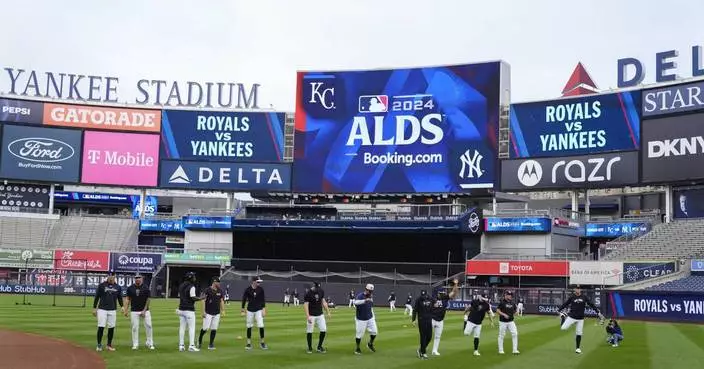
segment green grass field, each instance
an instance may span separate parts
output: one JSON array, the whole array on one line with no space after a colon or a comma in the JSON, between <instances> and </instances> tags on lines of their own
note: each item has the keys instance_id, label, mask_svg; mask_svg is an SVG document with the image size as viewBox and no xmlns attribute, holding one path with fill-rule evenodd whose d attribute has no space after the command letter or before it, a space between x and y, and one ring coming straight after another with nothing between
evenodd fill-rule
<instances>
[{"instance_id":1,"label":"green grass field","mask_svg":"<svg viewBox=\"0 0 704 369\"><path fill-rule=\"evenodd\" d=\"M552 368L691 368L700 366L704 351L704 326L689 324L622 322L626 338L621 348L612 348L606 344L604 328L591 319L586 322L581 356L574 353L574 331L560 332L558 317L525 317L518 320L520 356L497 354L497 328L492 329L486 320L482 334L481 357L472 357L472 338L461 335L462 319L459 313L448 314L440 348L441 356L423 362L415 357L418 338L417 329L411 326L401 310L391 314L386 308L376 308L379 335L376 342L377 353L364 352L362 356L353 355L354 339L353 309L337 308L328 322L327 354L310 354L305 353L305 320L302 307L285 309L279 304L270 304L266 319L268 352L256 348L250 352L244 351L244 341L236 338L245 335L243 318L239 314L239 304L231 304L227 315L223 320L216 340L217 351L177 352L178 319L175 313L176 300L153 300L152 309L157 351L148 351L142 348L136 352L132 352L128 318L122 317L118 320L115 345L118 351L102 353L109 368L193 368L197 367L220 368L232 367L255 368L359 368L363 366L373 368L465 368L477 364L486 369L510 366L523 369ZM22 301L22 296L0 295L0 327L57 337L69 340L91 349L95 346L95 320L89 308L39 306L51 302L45 297L31 297L32 306L15 306L15 302ZM510 337L506 337L505 348L510 351ZM59 303L73 303L66 297L62 297Z\"/></svg>"}]
</instances>

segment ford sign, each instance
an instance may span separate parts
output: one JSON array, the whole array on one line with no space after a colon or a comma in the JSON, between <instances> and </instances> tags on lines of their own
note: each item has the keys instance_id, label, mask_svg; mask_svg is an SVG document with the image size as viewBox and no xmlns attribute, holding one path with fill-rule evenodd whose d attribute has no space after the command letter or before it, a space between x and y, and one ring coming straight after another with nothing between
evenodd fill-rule
<instances>
[{"instance_id":1,"label":"ford sign","mask_svg":"<svg viewBox=\"0 0 704 369\"><path fill-rule=\"evenodd\" d=\"M49 138L22 138L12 141L8 146L8 151L13 155L20 159L30 161L42 163L50 163L64 161L69 159L74 156L75 152L72 146L64 142Z\"/></svg>"}]
</instances>

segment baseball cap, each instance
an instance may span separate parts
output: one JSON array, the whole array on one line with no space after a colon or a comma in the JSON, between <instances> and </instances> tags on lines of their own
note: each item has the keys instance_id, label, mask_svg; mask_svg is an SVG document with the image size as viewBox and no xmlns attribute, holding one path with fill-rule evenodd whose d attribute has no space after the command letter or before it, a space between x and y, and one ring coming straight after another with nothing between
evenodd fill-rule
<instances>
[{"instance_id":1,"label":"baseball cap","mask_svg":"<svg viewBox=\"0 0 704 369\"><path fill-rule=\"evenodd\" d=\"M507 291L506 290L505 295L513 295L513 292L509 290L510 291Z\"/></svg>"},{"instance_id":2,"label":"baseball cap","mask_svg":"<svg viewBox=\"0 0 704 369\"><path fill-rule=\"evenodd\" d=\"M212 279L212 282L220 282L220 278L216 276L217 277L213 277Z\"/></svg>"},{"instance_id":3,"label":"baseball cap","mask_svg":"<svg viewBox=\"0 0 704 369\"><path fill-rule=\"evenodd\" d=\"M136 279L140 279L144 277L140 274L137 274L133 277Z\"/></svg>"},{"instance_id":4,"label":"baseball cap","mask_svg":"<svg viewBox=\"0 0 704 369\"><path fill-rule=\"evenodd\" d=\"M322 285L320 283L316 281L317 282L313 282L313 286L317 288L318 288Z\"/></svg>"},{"instance_id":5,"label":"baseball cap","mask_svg":"<svg viewBox=\"0 0 704 369\"><path fill-rule=\"evenodd\" d=\"M367 290L372 291L374 290L374 285L372 284L367 284L365 287Z\"/></svg>"},{"instance_id":6,"label":"baseball cap","mask_svg":"<svg viewBox=\"0 0 704 369\"><path fill-rule=\"evenodd\" d=\"M256 282L260 283L264 281L258 276L257 276L253 278L253 281Z\"/></svg>"}]
</instances>

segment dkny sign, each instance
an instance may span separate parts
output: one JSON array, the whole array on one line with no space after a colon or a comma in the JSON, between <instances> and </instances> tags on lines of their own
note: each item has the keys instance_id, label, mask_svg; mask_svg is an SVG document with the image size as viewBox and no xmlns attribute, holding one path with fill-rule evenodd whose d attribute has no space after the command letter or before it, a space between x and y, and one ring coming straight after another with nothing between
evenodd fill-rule
<instances>
[{"instance_id":1,"label":"dkny sign","mask_svg":"<svg viewBox=\"0 0 704 369\"><path fill-rule=\"evenodd\" d=\"M698 163L704 156L704 113L648 120L643 121L642 128L642 138L643 142L641 151L642 173L642 182L647 183L655 183L675 181L684 181L704 179L704 167Z\"/></svg>"},{"instance_id":2,"label":"dkny sign","mask_svg":"<svg viewBox=\"0 0 704 369\"><path fill-rule=\"evenodd\" d=\"M506 191L529 191L541 189L554 189L619 187L638 183L638 152L631 152L605 153L602 154L564 157L507 160L502 161L501 176L501 190Z\"/></svg>"}]
</instances>

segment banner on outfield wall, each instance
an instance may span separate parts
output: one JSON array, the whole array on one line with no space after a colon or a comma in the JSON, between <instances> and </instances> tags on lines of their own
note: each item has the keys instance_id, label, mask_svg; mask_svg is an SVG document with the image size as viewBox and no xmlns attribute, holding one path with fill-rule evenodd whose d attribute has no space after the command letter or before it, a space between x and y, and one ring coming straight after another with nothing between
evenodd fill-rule
<instances>
[{"instance_id":1,"label":"banner on outfield wall","mask_svg":"<svg viewBox=\"0 0 704 369\"><path fill-rule=\"evenodd\" d=\"M14 249L0 249L0 267L7 268L44 268L51 269L54 265L54 254L52 250Z\"/></svg>"},{"instance_id":2,"label":"banner on outfield wall","mask_svg":"<svg viewBox=\"0 0 704 369\"><path fill-rule=\"evenodd\" d=\"M110 270L113 272L130 272L153 273L162 263L162 254L154 253L120 253L112 252L110 256Z\"/></svg>"},{"instance_id":3,"label":"banner on outfield wall","mask_svg":"<svg viewBox=\"0 0 704 369\"><path fill-rule=\"evenodd\" d=\"M632 283L659 277L673 273L677 271L676 262L624 262L623 267L624 274L623 283Z\"/></svg>"},{"instance_id":4,"label":"banner on outfield wall","mask_svg":"<svg viewBox=\"0 0 704 369\"><path fill-rule=\"evenodd\" d=\"M464 193L479 189L493 188L496 180L497 158L496 136L502 95L509 80L508 65L500 62L476 64L389 70L299 72L297 78L297 106L295 120L294 191L314 193Z\"/></svg>"},{"instance_id":5,"label":"banner on outfield wall","mask_svg":"<svg viewBox=\"0 0 704 369\"><path fill-rule=\"evenodd\" d=\"M510 110L511 148L510 157L516 158L581 155L615 151L638 150L640 142L640 120L639 116L641 95L640 90L608 94L597 94L584 97L527 103L512 104Z\"/></svg>"},{"instance_id":6,"label":"banner on outfield wall","mask_svg":"<svg viewBox=\"0 0 704 369\"><path fill-rule=\"evenodd\" d=\"M6 122L32 124L41 124L43 119L43 112L44 104L40 102L0 98L0 124Z\"/></svg>"},{"instance_id":7,"label":"banner on outfield wall","mask_svg":"<svg viewBox=\"0 0 704 369\"><path fill-rule=\"evenodd\" d=\"M54 269L60 269L80 271L102 272L106 272L109 270L110 260L110 253L106 251L94 251L72 250L55 250L54 255L55 259L54 264Z\"/></svg>"},{"instance_id":8,"label":"banner on outfield wall","mask_svg":"<svg viewBox=\"0 0 704 369\"><path fill-rule=\"evenodd\" d=\"M251 162L283 162L284 146L284 133L285 113L261 112L216 112L177 110L164 110L163 115L161 157L166 159L204 161Z\"/></svg>"},{"instance_id":9,"label":"banner on outfield wall","mask_svg":"<svg viewBox=\"0 0 704 369\"><path fill-rule=\"evenodd\" d=\"M570 284L577 285L597 285L614 286L623 284L623 262L617 262L582 261L570 261L569 267Z\"/></svg>"},{"instance_id":10,"label":"banner on outfield wall","mask_svg":"<svg viewBox=\"0 0 704 369\"><path fill-rule=\"evenodd\" d=\"M556 277L567 277L569 270L569 262L565 261L513 261L491 260L468 260L466 264L466 274L469 275L499 276L503 275L508 276L533 276Z\"/></svg>"},{"instance_id":11,"label":"banner on outfield wall","mask_svg":"<svg viewBox=\"0 0 704 369\"><path fill-rule=\"evenodd\" d=\"M682 292L634 291L613 291L608 294L608 308L603 310L612 317L642 320L657 320L675 322L681 321L688 322L704 323L704 294Z\"/></svg>"},{"instance_id":12,"label":"banner on outfield wall","mask_svg":"<svg viewBox=\"0 0 704 369\"><path fill-rule=\"evenodd\" d=\"M46 125L61 127L70 127L99 130L122 131L129 131L159 133L161 130L161 110L126 108L92 106L86 105L74 105L46 103L44 107L43 122Z\"/></svg>"}]
</instances>

